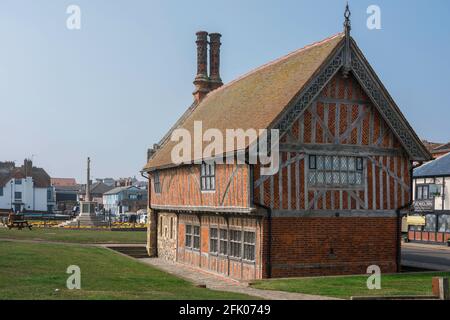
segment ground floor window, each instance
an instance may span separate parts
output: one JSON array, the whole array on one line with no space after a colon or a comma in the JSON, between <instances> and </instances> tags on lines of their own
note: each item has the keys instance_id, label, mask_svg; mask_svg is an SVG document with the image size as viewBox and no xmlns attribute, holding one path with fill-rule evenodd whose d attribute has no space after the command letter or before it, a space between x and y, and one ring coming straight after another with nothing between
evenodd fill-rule
<instances>
[{"instance_id":1,"label":"ground floor window","mask_svg":"<svg viewBox=\"0 0 450 320\"><path fill-rule=\"evenodd\" d=\"M437 216L432 214L428 214L430 215L426 215L426 224L424 230L424 231L429 232L436 232L437 228Z\"/></svg>"},{"instance_id":2,"label":"ground floor window","mask_svg":"<svg viewBox=\"0 0 450 320\"><path fill-rule=\"evenodd\" d=\"M219 253L218 252L218 229L216 228L210 228L210 253L215 254Z\"/></svg>"},{"instance_id":3,"label":"ground floor window","mask_svg":"<svg viewBox=\"0 0 450 320\"><path fill-rule=\"evenodd\" d=\"M223 229L220 229L220 239L219 243L220 243L219 249L219 253L222 255L227 255L228 253L228 234L227 230Z\"/></svg>"},{"instance_id":4,"label":"ground floor window","mask_svg":"<svg viewBox=\"0 0 450 320\"><path fill-rule=\"evenodd\" d=\"M439 232L445 232L450 233L450 215L440 215L439 218Z\"/></svg>"},{"instance_id":5,"label":"ground floor window","mask_svg":"<svg viewBox=\"0 0 450 320\"><path fill-rule=\"evenodd\" d=\"M193 226L194 233L193 234L193 249L198 250L200 250L200 227L198 226Z\"/></svg>"},{"instance_id":6,"label":"ground floor window","mask_svg":"<svg viewBox=\"0 0 450 320\"><path fill-rule=\"evenodd\" d=\"M242 236L242 232L240 231L234 230L230 230L229 234L230 242L230 256L236 258L241 258L241 254Z\"/></svg>"},{"instance_id":7,"label":"ground floor window","mask_svg":"<svg viewBox=\"0 0 450 320\"><path fill-rule=\"evenodd\" d=\"M188 248L192 248L192 225L186 225L185 243L185 247Z\"/></svg>"},{"instance_id":8,"label":"ground floor window","mask_svg":"<svg viewBox=\"0 0 450 320\"><path fill-rule=\"evenodd\" d=\"M255 261L255 248L256 236L254 232L246 232L248 231L244 232L244 254L243 258L246 260L251 261Z\"/></svg>"}]
</instances>

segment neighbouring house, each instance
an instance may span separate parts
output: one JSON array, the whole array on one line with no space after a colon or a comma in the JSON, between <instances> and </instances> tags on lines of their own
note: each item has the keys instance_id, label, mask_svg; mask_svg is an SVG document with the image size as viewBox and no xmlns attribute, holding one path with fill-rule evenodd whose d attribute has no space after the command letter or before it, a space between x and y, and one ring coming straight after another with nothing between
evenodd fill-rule
<instances>
[{"instance_id":1,"label":"neighbouring house","mask_svg":"<svg viewBox=\"0 0 450 320\"><path fill-rule=\"evenodd\" d=\"M435 159L444 155L450 152L450 143L440 143L432 142L425 140L423 140L424 145L426 146L428 150L432 155L434 159Z\"/></svg>"},{"instance_id":2,"label":"neighbouring house","mask_svg":"<svg viewBox=\"0 0 450 320\"><path fill-rule=\"evenodd\" d=\"M126 187L118 187L111 190L107 192L103 195L103 206L106 211L114 215L122 214L132 212L136 213L138 211L147 207L147 190L132 186Z\"/></svg>"},{"instance_id":3,"label":"neighbouring house","mask_svg":"<svg viewBox=\"0 0 450 320\"><path fill-rule=\"evenodd\" d=\"M112 186L106 185L105 183L101 182L94 182L90 187L90 193L91 201L95 202L99 205L97 206L102 206L103 204L103 194L115 188ZM79 192L78 193L78 201L83 201L85 200L86 190L86 185L82 185Z\"/></svg>"},{"instance_id":4,"label":"neighbouring house","mask_svg":"<svg viewBox=\"0 0 450 320\"><path fill-rule=\"evenodd\" d=\"M116 181L112 178L100 178L96 179L96 182L102 182L108 186L112 187L116 187L115 186Z\"/></svg>"},{"instance_id":5,"label":"neighbouring house","mask_svg":"<svg viewBox=\"0 0 450 320\"><path fill-rule=\"evenodd\" d=\"M51 178L51 185L55 187L70 187L77 186L76 179L74 178Z\"/></svg>"},{"instance_id":6,"label":"neighbouring house","mask_svg":"<svg viewBox=\"0 0 450 320\"><path fill-rule=\"evenodd\" d=\"M410 186L413 161L429 161L431 156L418 137L350 35L350 22L347 17L344 32L298 50L256 69L223 86L219 74L220 33L197 32L197 75L195 79L194 103L158 145L148 151L148 162L143 170L149 178L148 254L156 256L239 279L348 274L364 274L370 265L378 265L384 274L400 271L401 209L412 202ZM169 138L174 128L183 129L194 137L194 125L200 120L204 131L217 128L225 138L227 129L244 130L279 129L280 164L278 174L261 175L262 162L220 164L226 155L230 159L240 150L248 151L258 140L247 138L242 149L227 145L222 153L214 153L206 159L194 152L196 141L191 143L190 159L178 165L172 159L172 152L178 143ZM208 72L208 50L210 54Z\"/></svg>"},{"instance_id":7,"label":"neighbouring house","mask_svg":"<svg viewBox=\"0 0 450 320\"><path fill-rule=\"evenodd\" d=\"M14 162L0 162L0 211L6 212L10 211L19 212L28 212L51 213L55 205L55 196L54 189L51 185L51 181L50 177L44 169L40 168L34 167L31 160L25 159L23 166L16 167Z\"/></svg>"},{"instance_id":8,"label":"neighbouring house","mask_svg":"<svg viewBox=\"0 0 450 320\"><path fill-rule=\"evenodd\" d=\"M409 240L414 241L419 241L446 244L450 239L450 153L446 154L415 169L413 175L414 214L411 219L413 221L409 228ZM425 217L422 220L415 217ZM414 221L420 222L414 225Z\"/></svg>"}]
</instances>

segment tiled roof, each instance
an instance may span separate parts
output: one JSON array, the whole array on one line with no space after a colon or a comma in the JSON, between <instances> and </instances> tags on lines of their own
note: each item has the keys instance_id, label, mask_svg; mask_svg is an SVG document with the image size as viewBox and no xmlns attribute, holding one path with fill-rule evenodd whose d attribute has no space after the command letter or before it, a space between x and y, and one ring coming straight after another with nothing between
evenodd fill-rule
<instances>
[{"instance_id":1,"label":"tiled roof","mask_svg":"<svg viewBox=\"0 0 450 320\"><path fill-rule=\"evenodd\" d=\"M445 155L427 163L414 170L414 178L423 177L447 176L450 176L450 153Z\"/></svg>"},{"instance_id":2,"label":"tiled roof","mask_svg":"<svg viewBox=\"0 0 450 320\"><path fill-rule=\"evenodd\" d=\"M77 183L76 182L75 178L51 178L51 182L52 186L64 187L65 186L76 186Z\"/></svg>"},{"instance_id":3,"label":"tiled roof","mask_svg":"<svg viewBox=\"0 0 450 320\"><path fill-rule=\"evenodd\" d=\"M344 34L340 33L329 38L298 50L286 56L265 65L212 92L191 111L185 114L185 118L178 122L178 128L186 129L193 135L194 121L202 121L203 131L213 127L223 132L227 129L262 129L269 128L279 115L289 104L339 46L344 38ZM143 169L147 170L172 166L171 153L176 143L167 139ZM246 141L246 147L253 141ZM196 160L194 154L191 159Z\"/></svg>"},{"instance_id":4,"label":"tiled roof","mask_svg":"<svg viewBox=\"0 0 450 320\"><path fill-rule=\"evenodd\" d=\"M91 185L90 191L91 195L102 195L107 192L113 189L115 187L109 186L107 185L102 182L96 182ZM86 186L84 185L81 186L79 194L85 194L86 190Z\"/></svg>"},{"instance_id":5,"label":"tiled roof","mask_svg":"<svg viewBox=\"0 0 450 320\"><path fill-rule=\"evenodd\" d=\"M9 166L3 165L6 163L0 163L0 186L4 188L5 184L13 178L20 179L26 178L25 170L24 166L18 167L13 166ZM40 188L46 188L51 186L50 177L44 169L33 166L31 175L34 182L34 186Z\"/></svg>"},{"instance_id":6,"label":"tiled roof","mask_svg":"<svg viewBox=\"0 0 450 320\"><path fill-rule=\"evenodd\" d=\"M434 152L445 151L450 150L450 143L446 143L434 148L432 151Z\"/></svg>"}]
</instances>

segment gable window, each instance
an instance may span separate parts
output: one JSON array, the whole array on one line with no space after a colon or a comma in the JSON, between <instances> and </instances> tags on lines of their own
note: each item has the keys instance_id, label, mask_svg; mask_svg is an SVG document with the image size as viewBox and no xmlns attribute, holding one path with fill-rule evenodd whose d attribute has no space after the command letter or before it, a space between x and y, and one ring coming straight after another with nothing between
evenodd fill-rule
<instances>
[{"instance_id":1,"label":"gable window","mask_svg":"<svg viewBox=\"0 0 450 320\"><path fill-rule=\"evenodd\" d=\"M255 244L256 236L255 232L251 232L245 231L244 234L244 252L243 259L246 260L251 261L255 261Z\"/></svg>"},{"instance_id":2,"label":"gable window","mask_svg":"<svg viewBox=\"0 0 450 320\"><path fill-rule=\"evenodd\" d=\"M363 177L364 163L363 158L350 156L323 156L309 155L309 184L313 186L332 186L336 187L349 186L361 186L363 183Z\"/></svg>"},{"instance_id":3,"label":"gable window","mask_svg":"<svg viewBox=\"0 0 450 320\"><path fill-rule=\"evenodd\" d=\"M204 191L214 191L215 189L215 164L202 163L201 168L201 176L200 174L201 182L201 190Z\"/></svg>"},{"instance_id":4,"label":"gable window","mask_svg":"<svg viewBox=\"0 0 450 320\"><path fill-rule=\"evenodd\" d=\"M242 232L240 231L234 230L230 230L230 256L236 258L241 258L241 254L242 236Z\"/></svg>"},{"instance_id":5,"label":"gable window","mask_svg":"<svg viewBox=\"0 0 450 320\"><path fill-rule=\"evenodd\" d=\"M218 229L216 228L210 228L210 253L215 254L219 253L218 252Z\"/></svg>"},{"instance_id":6,"label":"gable window","mask_svg":"<svg viewBox=\"0 0 450 320\"><path fill-rule=\"evenodd\" d=\"M15 179L15 184L17 185L21 185L22 183L22 179Z\"/></svg>"},{"instance_id":7,"label":"gable window","mask_svg":"<svg viewBox=\"0 0 450 320\"><path fill-rule=\"evenodd\" d=\"M154 174L154 189L155 193L159 194L161 193L161 189L160 176L158 171L155 171Z\"/></svg>"}]
</instances>

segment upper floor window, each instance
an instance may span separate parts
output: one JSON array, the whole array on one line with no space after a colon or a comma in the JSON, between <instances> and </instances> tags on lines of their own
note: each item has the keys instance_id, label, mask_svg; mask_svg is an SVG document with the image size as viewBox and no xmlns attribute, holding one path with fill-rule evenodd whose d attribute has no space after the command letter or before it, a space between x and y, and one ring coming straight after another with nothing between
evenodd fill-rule
<instances>
[{"instance_id":1,"label":"upper floor window","mask_svg":"<svg viewBox=\"0 0 450 320\"><path fill-rule=\"evenodd\" d=\"M52 200L53 193L51 188L47 189L47 200L50 201Z\"/></svg>"},{"instance_id":2,"label":"upper floor window","mask_svg":"<svg viewBox=\"0 0 450 320\"><path fill-rule=\"evenodd\" d=\"M309 155L309 184L315 186L358 186L363 184L363 175L364 163L362 157L342 156L325 156Z\"/></svg>"},{"instance_id":3,"label":"upper floor window","mask_svg":"<svg viewBox=\"0 0 450 320\"><path fill-rule=\"evenodd\" d=\"M161 193L161 186L159 173L160 172L156 171L154 173L154 189L155 193Z\"/></svg>"},{"instance_id":4,"label":"upper floor window","mask_svg":"<svg viewBox=\"0 0 450 320\"><path fill-rule=\"evenodd\" d=\"M201 176L200 174L201 182L201 190L204 191L214 191L215 189L215 165L213 164L203 163L201 166Z\"/></svg>"},{"instance_id":5,"label":"upper floor window","mask_svg":"<svg viewBox=\"0 0 450 320\"><path fill-rule=\"evenodd\" d=\"M427 200L432 198L431 194L430 193L430 186L428 185L417 185L416 190L416 200Z\"/></svg>"},{"instance_id":6,"label":"upper floor window","mask_svg":"<svg viewBox=\"0 0 450 320\"><path fill-rule=\"evenodd\" d=\"M22 200L22 192L15 192L15 200Z\"/></svg>"},{"instance_id":7,"label":"upper floor window","mask_svg":"<svg viewBox=\"0 0 450 320\"><path fill-rule=\"evenodd\" d=\"M3 187L0 187L0 196L4 196L4 194Z\"/></svg>"},{"instance_id":8,"label":"upper floor window","mask_svg":"<svg viewBox=\"0 0 450 320\"><path fill-rule=\"evenodd\" d=\"M15 179L15 184L17 185L21 185L22 183L22 179Z\"/></svg>"}]
</instances>

